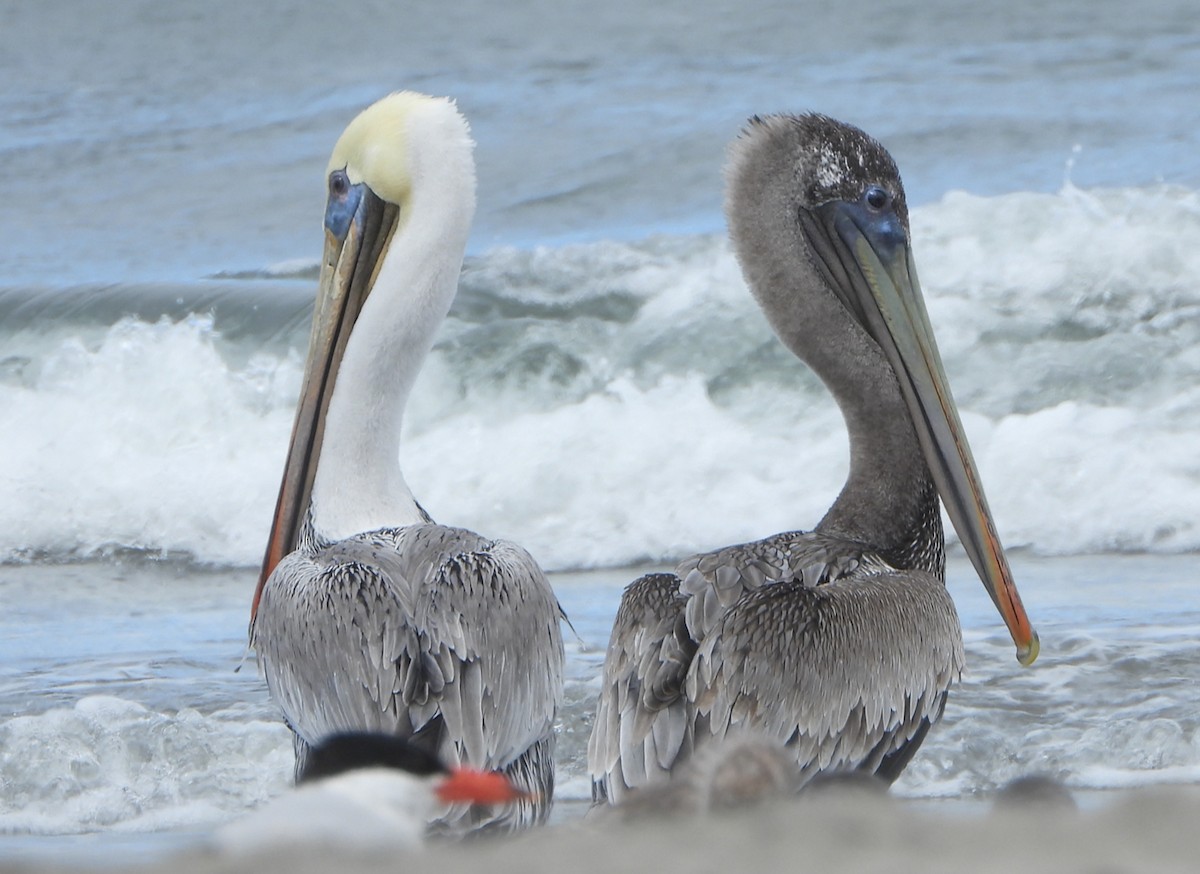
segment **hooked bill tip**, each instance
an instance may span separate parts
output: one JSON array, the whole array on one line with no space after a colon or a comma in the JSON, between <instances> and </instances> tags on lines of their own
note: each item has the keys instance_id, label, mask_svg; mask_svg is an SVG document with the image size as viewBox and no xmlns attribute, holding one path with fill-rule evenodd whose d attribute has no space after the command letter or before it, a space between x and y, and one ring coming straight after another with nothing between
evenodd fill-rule
<instances>
[{"instance_id":1,"label":"hooked bill tip","mask_svg":"<svg viewBox=\"0 0 1200 874\"><path fill-rule=\"evenodd\" d=\"M1021 665L1027 667L1033 664L1040 652L1040 644L1037 632L1031 628L1031 638L1029 644L1023 647L1018 647L1017 654L1017 659Z\"/></svg>"}]
</instances>

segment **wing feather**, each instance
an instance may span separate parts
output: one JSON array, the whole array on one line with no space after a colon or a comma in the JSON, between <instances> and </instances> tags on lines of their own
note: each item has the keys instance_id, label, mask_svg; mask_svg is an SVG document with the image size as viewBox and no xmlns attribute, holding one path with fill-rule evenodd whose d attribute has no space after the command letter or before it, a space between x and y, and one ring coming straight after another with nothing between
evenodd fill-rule
<instances>
[{"instance_id":1,"label":"wing feather","mask_svg":"<svg viewBox=\"0 0 1200 874\"><path fill-rule=\"evenodd\" d=\"M594 797L619 804L629 790L662 781L699 746L747 731L784 743L795 756L802 782L823 770L858 768L892 777L940 714L949 685L962 673L963 657L957 614L940 578L921 571L899 571L858 543L817 533L788 532L760 541L733 546L683 561L672 575L650 575L632 583L624 593L610 642L589 752ZM895 771L883 766L891 758Z\"/></svg>"},{"instance_id":2,"label":"wing feather","mask_svg":"<svg viewBox=\"0 0 1200 874\"><path fill-rule=\"evenodd\" d=\"M883 562L873 558L859 543L813 532L789 531L756 541L734 545L686 559L677 566L676 574L682 581L679 590L690 597L686 607L687 627L695 640L703 639L744 595L771 583L799 581L809 586L823 585L838 580L867 566L883 567Z\"/></svg>"},{"instance_id":3,"label":"wing feather","mask_svg":"<svg viewBox=\"0 0 1200 874\"><path fill-rule=\"evenodd\" d=\"M615 620L606 657L597 712L589 742L588 760L595 798L608 798L615 803L630 789L665 776L688 744L687 702L682 699L683 680L695 648L683 625L683 609L687 599L679 592L679 580L674 574L652 574L641 577L626 588Z\"/></svg>"},{"instance_id":4,"label":"wing feather","mask_svg":"<svg viewBox=\"0 0 1200 874\"><path fill-rule=\"evenodd\" d=\"M870 766L913 739L925 721L936 720L949 685L960 676L964 660L957 614L942 582L922 571L862 575L835 586L809 588L797 582L765 587L747 596L700 646L686 684L686 696L695 703L696 715L711 738L720 738L738 729L753 728L794 748L803 773Z\"/></svg>"},{"instance_id":5,"label":"wing feather","mask_svg":"<svg viewBox=\"0 0 1200 874\"><path fill-rule=\"evenodd\" d=\"M439 751L448 758L482 768L552 767L553 723L562 694L564 652L559 625L561 609L542 571L524 549L503 541L490 541L462 529L423 524L359 535L319 549L292 553L281 562L265 586L251 640L271 691L300 740L310 744L335 731L374 730L408 735L445 721ZM553 785L553 775L529 775L539 785Z\"/></svg>"}]
</instances>

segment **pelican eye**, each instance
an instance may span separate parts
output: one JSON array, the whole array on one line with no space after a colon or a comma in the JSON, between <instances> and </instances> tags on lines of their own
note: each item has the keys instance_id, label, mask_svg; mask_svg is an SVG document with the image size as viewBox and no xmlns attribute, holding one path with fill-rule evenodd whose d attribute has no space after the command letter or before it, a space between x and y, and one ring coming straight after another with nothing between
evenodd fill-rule
<instances>
[{"instance_id":1,"label":"pelican eye","mask_svg":"<svg viewBox=\"0 0 1200 874\"><path fill-rule=\"evenodd\" d=\"M344 240L363 202L364 184L351 184L345 169L330 172L328 179L329 194L326 205L325 227L340 240Z\"/></svg>"},{"instance_id":2,"label":"pelican eye","mask_svg":"<svg viewBox=\"0 0 1200 874\"><path fill-rule=\"evenodd\" d=\"M331 198L344 198L349 192L351 185L345 169L333 171L329 177L329 192Z\"/></svg>"},{"instance_id":3,"label":"pelican eye","mask_svg":"<svg viewBox=\"0 0 1200 874\"><path fill-rule=\"evenodd\" d=\"M887 208L892 203L892 195L885 189L878 186L870 186L865 191L863 195L863 200L867 207L873 211L878 212Z\"/></svg>"}]
</instances>

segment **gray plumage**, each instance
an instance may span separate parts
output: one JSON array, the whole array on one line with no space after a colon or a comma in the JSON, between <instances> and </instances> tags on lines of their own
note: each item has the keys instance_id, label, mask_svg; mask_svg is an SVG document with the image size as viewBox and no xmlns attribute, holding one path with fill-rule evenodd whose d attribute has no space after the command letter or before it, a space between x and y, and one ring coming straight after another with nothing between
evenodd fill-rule
<instances>
[{"instance_id":1,"label":"gray plumage","mask_svg":"<svg viewBox=\"0 0 1200 874\"><path fill-rule=\"evenodd\" d=\"M366 533L333 544L304 546L282 560L264 589L252 640L271 691L296 735L298 771L309 746L332 733L350 730L378 731L412 737L449 762L505 771L531 799L498 811L456 809L442 825L509 828L543 820L553 793L553 721L562 680L563 652L558 626L560 611L546 578L526 551L512 543L485 539L469 531L429 523Z\"/></svg>"},{"instance_id":2,"label":"gray plumage","mask_svg":"<svg viewBox=\"0 0 1200 874\"><path fill-rule=\"evenodd\" d=\"M885 149L862 132L819 115L755 118L730 153L726 208L732 239L747 282L781 340L822 378L841 406L852 444L849 478L838 499L813 531L785 533L685 559L672 574L647 575L627 587L614 624L588 754L595 799L619 803L634 789L662 783L699 748L747 730L783 744L798 765L797 789L821 774L860 770L893 781L942 712L949 688L960 676L964 660L959 621L944 584L944 542L937 488L914 425L914 409L863 305L850 288L852 265L831 228L827 204L863 204L876 188L887 193L883 247L900 238L907 252L907 214L898 172Z\"/></svg>"},{"instance_id":3,"label":"gray plumage","mask_svg":"<svg viewBox=\"0 0 1200 874\"><path fill-rule=\"evenodd\" d=\"M271 692L295 734L298 774L309 748L333 733L382 732L404 736L449 763L502 771L530 796L517 805L482 811L459 805L441 817L437 827L453 831L514 828L546 819L553 792L553 724L562 693L564 653L559 625L561 609L544 575L530 555L518 546L432 523L407 486L397 459L405 405L424 358L454 298L475 205L475 167L468 125L450 100L401 91L377 101L352 120L335 145L326 172L325 244L307 362L271 533L251 611L251 641Z\"/></svg>"}]
</instances>

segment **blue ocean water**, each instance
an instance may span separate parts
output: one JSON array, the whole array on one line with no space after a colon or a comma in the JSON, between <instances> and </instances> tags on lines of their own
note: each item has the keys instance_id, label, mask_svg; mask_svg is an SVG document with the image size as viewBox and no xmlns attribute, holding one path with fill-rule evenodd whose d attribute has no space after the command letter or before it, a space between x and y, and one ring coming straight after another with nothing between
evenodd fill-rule
<instances>
[{"instance_id":1,"label":"blue ocean water","mask_svg":"<svg viewBox=\"0 0 1200 874\"><path fill-rule=\"evenodd\" d=\"M1192 697L1198 671L1193 583L1200 540L1200 469L1193 452L1200 414L1200 43L1191 2L1101 3L741 4L735 13L710 3L509 4L355 4L331 25L328 7L308 2L0 3L0 149L6 193L0 232L0 592L4 597L0 674L0 833L198 833L283 789L289 745L250 659L239 673L248 602L269 519L307 341L327 151L349 117L378 96L401 86L456 96L477 138L481 205L458 300L414 394L402 458L413 491L437 518L522 542L556 575L576 630L561 753L564 797L583 799L582 745L609 623L630 564L663 564L690 552L814 523L841 486L847 454L839 415L822 388L773 338L746 292L720 227L721 165L726 145L750 114L813 108L861 124L894 151L908 187L916 255L933 322L990 499L1045 650L1035 670L1020 671L989 604L961 561L950 584L964 616L971 673L897 791L915 797L971 797L1029 770L1049 771L1081 789L1195 780L1200 754Z\"/></svg>"}]
</instances>

